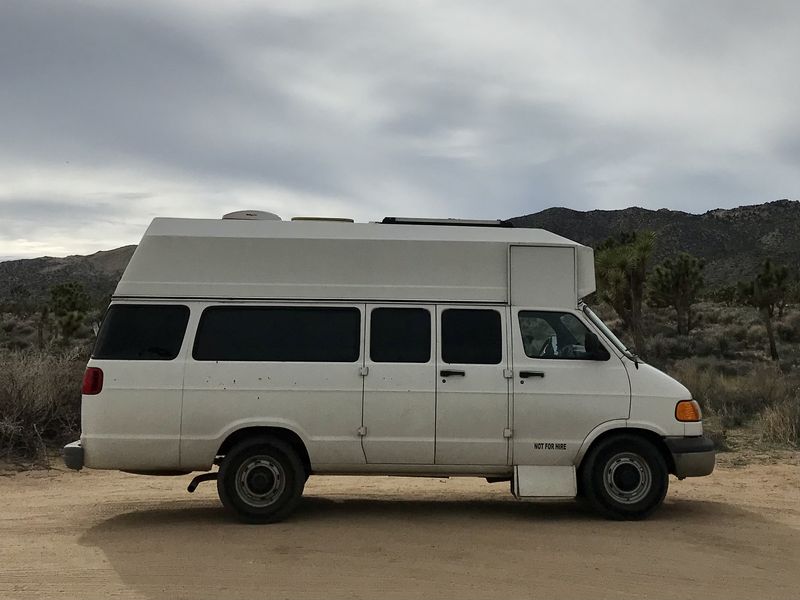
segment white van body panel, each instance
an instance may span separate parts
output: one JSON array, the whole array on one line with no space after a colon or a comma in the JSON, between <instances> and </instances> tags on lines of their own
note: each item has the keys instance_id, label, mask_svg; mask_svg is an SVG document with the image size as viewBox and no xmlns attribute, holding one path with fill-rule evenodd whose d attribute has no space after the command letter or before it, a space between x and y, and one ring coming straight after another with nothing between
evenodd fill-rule
<instances>
[{"instance_id":1,"label":"white van body panel","mask_svg":"<svg viewBox=\"0 0 800 600\"><path fill-rule=\"evenodd\" d=\"M524 258L515 262L515 268L534 270L540 275L539 287L560 290L552 299L575 307L580 297L594 291L593 250L547 231L534 229L391 225L374 223L251 221L154 218L117 286L115 297L250 299L427 301L509 303L509 245L529 245L542 249L546 256L527 251ZM520 287L516 300L525 304L542 304L527 295L536 291ZM547 261L552 253L572 257L569 265L566 258L553 265ZM566 280L572 292L570 299L563 292Z\"/></svg>"},{"instance_id":2,"label":"white van body panel","mask_svg":"<svg viewBox=\"0 0 800 600\"><path fill-rule=\"evenodd\" d=\"M512 493L517 499L530 501L545 500L572 499L577 495L577 483L576 470L574 466L524 466L514 466L514 476L512 482Z\"/></svg>"},{"instance_id":3,"label":"white van body panel","mask_svg":"<svg viewBox=\"0 0 800 600\"><path fill-rule=\"evenodd\" d=\"M365 358L366 373L364 381L363 423L367 424L366 434L361 440L367 464L434 464L436 429L436 396L437 380L436 361L437 351L435 319L435 305L385 304L367 306L366 332L365 340L369 340L371 332L371 315L374 310L384 308L413 308L428 311L430 318L430 357L427 363L376 362L368 354Z\"/></svg>"},{"instance_id":4,"label":"white van body panel","mask_svg":"<svg viewBox=\"0 0 800 600\"><path fill-rule=\"evenodd\" d=\"M500 362L496 364L478 364L446 363L439 352L439 376L437 380L436 423L436 464L505 465L509 463L509 440L504 435L504 430L509 427L509 379L504 376L508 365L508 351L503 343ZM451 309L480 309L494 312L499 316L501 331L505 329L506 317L506 307L489 307L438 305L437 310L437 338L442 339L441 329L442 313ZM442 376L443 370L452 370L463 374L451 376Z\"/></svg>"},{"instance_id":5,"label":"white van body panel","mask_svg":"<svg viewBox=\"0 0 800 600\"><path fill-rule=\"evenodd\" d=\"M90 359L88 367L100 367L105 375L101 394L82 396L81 424L82 430L81 441L85 450L86 466L90 468L130 470L161 470L178 469L179 461L184 367L185 355L189 346L188 335L183 341L177 359L170 361L148 360L106 360Z\"/></svg>"},{"instance_id":6,"label":"white van body panel","mask_svg":"<svg viewBox=\"0 0 800 600\"><path fill-rule=\"evenodd\" d=\"M362 355L353 363L287 362L233 362L199 361L189 357L186 361L181 439L181 468L193 469L201 465L210 465L222 443L233 431L248 426L267 426L284 427L298 434L306 445L312 464L336 463L357 464L366 462L358 430L362 426L363 346ZM361 314L361 340L364 336L364 305L319 303L297 303L292 306L335 307L357 308ZM193 312L201 313L210 304L203 303L193 305ZM277 306L273 304L259 304L256 306ZM255 306L249 303L239 306Z\"/></svg>"},{"instance_id":7,"label":"white van body panel","mask_svg":"<svg viewBox=\"0 0 800 600\"><path fill-rule=\"evenodd\" d=\"M575 247L544 247L512 245L510 249L510 269L509 273L510 289L510 301L512 305L525 306L535 301L536 305L544 307L561 307L574 305L574 299L578 297L577 284L576 251Z\"/></svg>"},{"instance_id":8,"label":"white van body panel","mask_svg":"<svg viewBox=\"0 0 800 600\"><path fill-rule=\"evenodd\" d=\"M675 410L677 401L691 399L691 394L688 389L673 378L652 366L640 362L637 368L631 360L625 359L627 369L631 384L631 393L632 397L629 427L639 427L654 431L664 436L702 435L702 423L692 423L701 430L697 433L686 433L685 423L677 421L675 417Z\"/></svg>"}]
</instances>

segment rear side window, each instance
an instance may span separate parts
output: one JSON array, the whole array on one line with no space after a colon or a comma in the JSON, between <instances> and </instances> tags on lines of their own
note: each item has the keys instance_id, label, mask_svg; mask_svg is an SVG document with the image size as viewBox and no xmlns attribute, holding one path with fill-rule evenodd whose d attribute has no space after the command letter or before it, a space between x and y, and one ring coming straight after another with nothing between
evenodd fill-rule
<instances>
[{"instance_id":1,"label":"rear side window","mask_svg":"<svg viewBox=\"0 0 800 600\"><path fill-rule=\"evenodd\" d=\"M441 321L442 343L442 359L448 364L499 364L502 359L502 338L500 314L496 310L474 309L447 309L442 312Z\"/></svg>"},{"instance_id":2,"label":"rear side window","mask_svg":"<svg viewBox=\"0 0 800 600\"><path fill-rule=\"evenodd\" d=\"M431 352L431 317L429 311L421 308L378 308L371 311L370 326L370 357L373 362L413 363L429 363Z\"/></svg>"},{"instance_id":3,"label":"rear side window","mask_svg":"<svg viewBox=\"0 0 800 600\"><path fill-rule=\"evenodd\" d=\"M178 354L182 344L190 312L188 307L180 305L149 305L115 304L108 309L101 326L92 356L97 359L116 360L173 360Z\"/></svg>"},{"instance_id":4,"label":"rear side window","mask_svg":"<svg viewBox=\"0 0 800 600\"><path fill-rule=\"evenodd\" d=\"M284 362L356 362L360 356L360 312L357 308L271 307L210 307L204 311L199 324L193 351L193 359L201 361L265 361Z\"/></svg>"}]
</instances>

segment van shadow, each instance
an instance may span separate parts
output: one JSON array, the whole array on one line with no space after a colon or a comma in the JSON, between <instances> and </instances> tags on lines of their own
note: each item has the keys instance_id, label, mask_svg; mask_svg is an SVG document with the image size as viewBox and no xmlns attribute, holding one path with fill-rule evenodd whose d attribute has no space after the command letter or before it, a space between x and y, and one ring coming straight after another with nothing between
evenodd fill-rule
<instances>
[{"instance_id":1,"label":"van shadow","mask_svg":"<svg viewBox=\"0 0 800 600\"><path fill-rule=\"evenodd\" d=\"M216 501L177 501L159 508L146 508L118 514L90 528L81 537L78 543L101 550L126 586L149 598L264 597L267 588L277 596L348 596L348 592L372 584L378 592L382 581L396 581L423 576L431 570L452 569L454 565L477 578L482 568L497 573L530 568L529 557L545 545L552 556L575 554L577 548L586 553L616 551L638 553L651 551L653 539L670 539L670 555L681 548L697 546L698 536L738 552L748 546L748 528L757 528L763 537L766 528L777 544L794 533L790 529L720 502L679 500L668 503L649 520L638 522L607 522L577 503L533 504L499 500L332 499L321 496L305 497L297 511L285 522L263 526L244 525L233 521ZM488 585L481 579L475 579L472 586Z\"/></svg>"}]
</instances>

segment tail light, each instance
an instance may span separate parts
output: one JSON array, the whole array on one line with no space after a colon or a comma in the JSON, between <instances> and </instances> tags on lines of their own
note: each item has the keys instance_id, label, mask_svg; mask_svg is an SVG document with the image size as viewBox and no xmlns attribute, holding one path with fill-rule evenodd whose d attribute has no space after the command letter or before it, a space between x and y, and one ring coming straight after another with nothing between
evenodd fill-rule
<instances>
[{"instance_id":1,"label":"tail light","mask_svg":"<svg viewBox=\"0 0 800 600\"><path fill-rule=\"evenodd\" d=\"M677 403L675 410L675 416L678 421L685 422L696 422L701 420L702 416L699 404L694 400L682 400Z\"/></svg>"},{"instance_id":2,"label":"tail light","mask_svg":"<svg viewBox=\"0 0 800 600\"><path fill-rule=\"evenodd\" d=\"M100 368L94 367L88 367L85 372L82 385L82 394L87 395L95 395L101 392L103 385L103 372Z\"/></svg>"}]
</instances>

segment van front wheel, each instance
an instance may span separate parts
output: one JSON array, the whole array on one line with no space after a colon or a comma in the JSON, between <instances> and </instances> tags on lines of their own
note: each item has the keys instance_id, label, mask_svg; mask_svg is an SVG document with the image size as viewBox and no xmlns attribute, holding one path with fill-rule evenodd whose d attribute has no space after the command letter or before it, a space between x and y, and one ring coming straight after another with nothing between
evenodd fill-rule
<instances>
[{"instance_id":1,"label":"van front wheel","mask_svg":"<svg viewBox=\"0 0 800 600\"><path fill-rule=\"evenodd\" d=\"M668 469L663 457L656 447L648 441L636 436L625 435L606 439L590 451L581 468L581 484L586 497L596 510L605 516L614 519L641 519L646 517L663 502L668 486Z\"/></svg>"},{"instance_id":2,"label":"van front wheel","mask_svg":"<svg viewBox=\"0 0 800 600\"><path fill-rule=\"evenodd\" d=\"M305 471L299 458L292 448L280 440L268 438L255 438L238 443L227 454L221 463L217 480L218 493L222 504L242 522L251 523L272 523L286 518L296 507L301 497L306 479Z\"/></svg>"}]
</instances>

